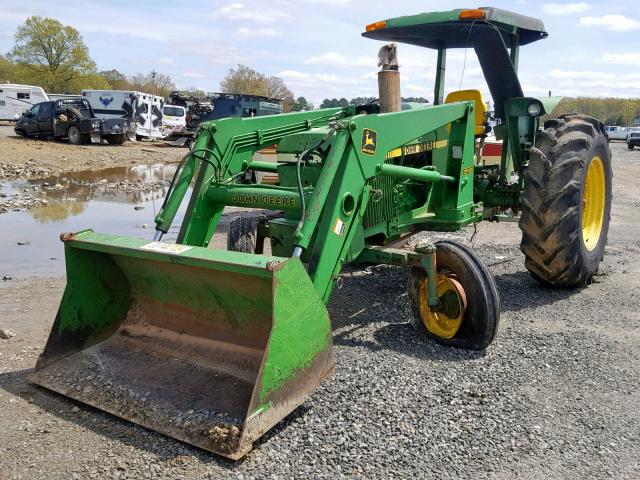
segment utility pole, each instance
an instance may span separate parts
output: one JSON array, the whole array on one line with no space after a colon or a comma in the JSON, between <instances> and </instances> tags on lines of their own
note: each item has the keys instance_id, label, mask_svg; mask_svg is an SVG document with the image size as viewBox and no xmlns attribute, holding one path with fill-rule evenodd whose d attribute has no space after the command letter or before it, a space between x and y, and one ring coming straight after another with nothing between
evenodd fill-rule
<instances>
[{"instance_id":1,"label":"utility pole","mask_svg":"<svg viewBox=\"0 0 640 480\"><path fill-rule=\"evenodd\" d=\"M149 121L149 139L152 140L152 132L153 120L152 120L154 100L157 90L155 85L156 73L155 69L152 69L151 73L152 85L152 90L149 106L149 113L148 117Z\"/></svg>"}]
</instances>

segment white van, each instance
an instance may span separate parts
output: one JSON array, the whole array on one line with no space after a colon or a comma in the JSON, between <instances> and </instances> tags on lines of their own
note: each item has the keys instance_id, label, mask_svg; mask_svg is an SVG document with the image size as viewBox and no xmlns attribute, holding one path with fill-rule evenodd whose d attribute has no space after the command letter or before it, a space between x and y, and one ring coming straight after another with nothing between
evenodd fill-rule
<instances>
[{"instance_id":1,"label":"white van","mask_svg":"<svg viewBox=\"0 0 640 480\"><path fill-rule=\"evenodd\" d=\"M24 112L37 103L49 101L48 96L41 87L35 86L15 84L0 84L0 120L9 120L14 121L20 118Z\"/></svg>"},{"instance_id":2,"label":"white van","mask_svg":"<svg viewBox=\"0 0 640 480\"><path fill-rule=\"evenodd\" d=\"M163 116L162 121L164 134L168 137L174 135L178 135L182 133L186 130L186 111L185 107L174 105L165 105L163 108Z\"/></svg>"},{"instance_id":3,"label":"white van","mask_svg":"<svg viewBox=\"0 0 640 480\"><path fill-rule=\"evenodd\" d=\"M156 138L164 138L163 127L163 116L164 98L143 92L115 90L82 90L82 96L88 100L97 118L127 118L136 123L135 135L139 137Z\"/></svg>"}]
</instances>

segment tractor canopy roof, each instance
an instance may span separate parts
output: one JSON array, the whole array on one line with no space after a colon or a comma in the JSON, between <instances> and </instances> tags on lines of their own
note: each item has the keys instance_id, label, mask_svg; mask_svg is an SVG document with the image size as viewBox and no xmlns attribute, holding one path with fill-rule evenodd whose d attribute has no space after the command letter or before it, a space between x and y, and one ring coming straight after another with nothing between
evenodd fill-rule
<instances>
[{"instance_id":1,"label":"tractor canopy roof","mask_svg":"<svg viewBox=\"0 0 640 480\"><path fill-rule=\"evenodd\" d=\"M442 12L423 13L415 15L398 17L374 23L367 26L363 36L373 39L411 44L434 49L478 47L485 37L480 32L489 29L499 31L506 47L510 48L514 46L525 45L548 37L543 22L537 19L500 9L484 7L476 9L459 9ZM471 35L471 31L481 35Z\"/></svg>"}]
</instances>

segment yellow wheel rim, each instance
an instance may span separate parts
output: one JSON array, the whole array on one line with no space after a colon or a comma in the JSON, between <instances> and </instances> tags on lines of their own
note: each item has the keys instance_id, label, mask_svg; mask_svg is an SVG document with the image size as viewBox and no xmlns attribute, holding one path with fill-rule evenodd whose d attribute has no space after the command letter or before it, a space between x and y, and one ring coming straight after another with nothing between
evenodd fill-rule
<instances>
[{"instance_id":1,"label":"yellow wheel rim","mask_svg":"<svg viewBox=\"0 0 640 480\"><path fill-rule=\"evenodd\" d=\"M461 284L454 277L438 274L436 281L438 297L442 299L446 297L450 303L454 301L453 310L457 312L453 317L449 317L446 313L432 310L429 306L428 301L428 281L426 277L420 288L419 303L421 320L429 332L441 338L449 339L455 336L462 324L466 308L466 296Z\"/></svg>"},{"instance_id":2,"label":"yellow wheel rim","mask_svg":"<svg viewBox=\"0 0 640 480\"><path fill-rule=\"evenodd\" d=\"M583 193L582 206L582 238L586 249L590 251L594 250L597 245L600 238L604 216L606 193L606 186L604 170L604 164L599 156L595 156L589 164L586 175Z\"/></svg>"}]
</instances>

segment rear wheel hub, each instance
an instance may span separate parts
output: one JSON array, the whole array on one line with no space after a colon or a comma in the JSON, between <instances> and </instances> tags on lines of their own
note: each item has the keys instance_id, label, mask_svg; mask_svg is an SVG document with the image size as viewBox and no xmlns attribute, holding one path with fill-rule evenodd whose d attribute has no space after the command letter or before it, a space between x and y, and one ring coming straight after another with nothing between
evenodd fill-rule
<instances>
[{"instance_id":1,"label":"rear wheel hub","mask_svg":"<svg viewBox=\"0 0 640 480\"><path fill-rule=\"evenodd\" d=\"M586 249L590 251L594 250L597 245L601 235L604 216L606 193L606 188L604 166L600 157L596 156L590 162L586 173L583 194L582 217L582 239Z\"/></svg>"}]
</instances>

